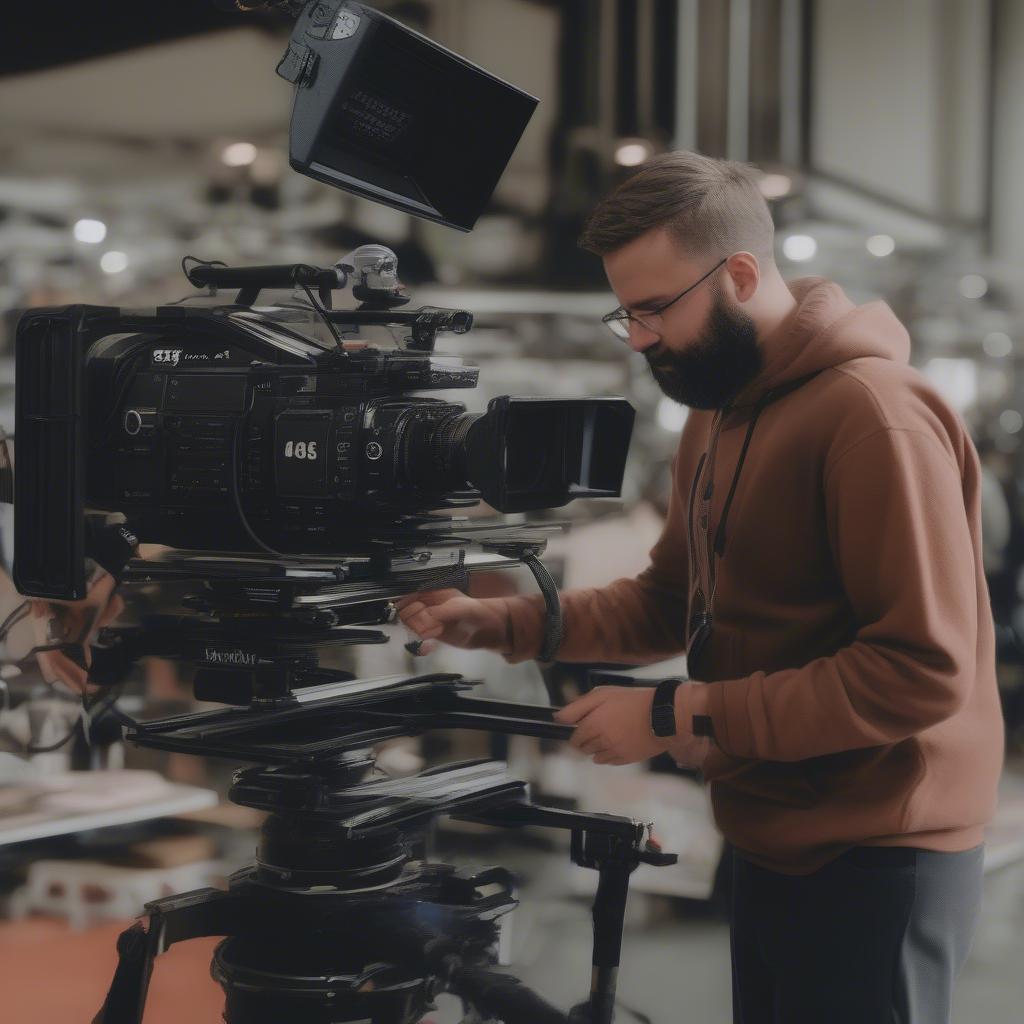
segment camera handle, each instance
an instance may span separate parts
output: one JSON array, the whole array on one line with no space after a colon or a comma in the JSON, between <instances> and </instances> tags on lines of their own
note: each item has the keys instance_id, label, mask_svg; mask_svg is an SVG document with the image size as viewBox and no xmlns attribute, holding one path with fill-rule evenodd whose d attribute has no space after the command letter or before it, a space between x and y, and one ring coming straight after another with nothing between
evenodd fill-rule
<instances>
[{"instance_id":1,"label":"camera handle","mask_svg":"<svg viewBox=\"0 0 1024 1024\"><path fill-rule=\"evenodd\" d=\"M336 268L320 268L305 264L229 267L218 261L205 261L187 255L182 262L182 269L190 283L196 288L239 288L235 303L242 306L254 306L262 289L300 287L317 289L322 304L329 309L331 305L331 291L344 286L344 274Z\"/></svg>"},{"instance_id":2,"label":"camera handle","mask_svg":"<svg viewBox=\"0 0 1024 1024\"><path fill-rule=\"evenodd\" d=\"M535 579L543 596L546 610L543 640L538 660L548 662L554 661L564 636L562 612L557 588L548 570L538 556L545 546L534 543L521 541L484 544L484 549L520 561L529 568Z\"/></svg>"}]
</instances>

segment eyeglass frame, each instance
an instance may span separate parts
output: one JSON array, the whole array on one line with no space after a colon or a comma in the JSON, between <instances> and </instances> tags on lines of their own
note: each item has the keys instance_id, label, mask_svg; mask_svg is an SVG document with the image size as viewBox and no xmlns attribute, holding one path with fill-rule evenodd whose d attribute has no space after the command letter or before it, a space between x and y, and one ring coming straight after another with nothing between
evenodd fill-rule
<instances>
[{"instance_id":1,"label":"eyeglass frame","mask_svg":"<svg viewBox=\"0 0 1024 1024\"><path fill-rule=\"evenodd\" d=\"M626 342L629 338L629 321L639 324L653 333L658 335L659 331L652 327L641 317L635 316L621 305L614 310L602 317L601 321L618 340ZM728 261L732 254L723 258L696 281L670 300L655 309L644 314L649 317L660 316L670 307L696 288ZM626 323L624 335L620 335L614 325L622 322Z\"/></svg>"}]
</instances>

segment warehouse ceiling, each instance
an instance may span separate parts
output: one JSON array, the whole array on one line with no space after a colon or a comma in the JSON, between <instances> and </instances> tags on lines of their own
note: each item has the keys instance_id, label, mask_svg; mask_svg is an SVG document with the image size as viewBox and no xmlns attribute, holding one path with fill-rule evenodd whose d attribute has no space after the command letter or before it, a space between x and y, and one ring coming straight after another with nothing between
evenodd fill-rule
<instances>
[{"instance_id":1,"label":"warehouse ceiling","mask_svg":"<svg viewBox=\"0 0 1024 1024\"><path fill-rule=\"evenodd\" d=\"M8 147L28 135L84 141L91 140L126 146L200 141L223 135L278 131L287 124L292 88L274 73L286 41L251 27L236 27L49 69L0 78L0 136Z\"/></svg>"},{"instance_id":2,"label":"warehouse ceiling","mask_svg":"<svg viewBox=\"0 0 1024 1024\"><path fill-rule=\"evenodd\" d=\"M242 24L270 29L287 25L282 16L247 14L219 10L212 0L175 0L169 3L150 0L103 0L99 4L76 0L49 0L41 3L34 0L5 0L0 39L0 75L15 74L55 67L153 44L203 34L212 30L238 27Z\"/></svg>"}]
</instances>

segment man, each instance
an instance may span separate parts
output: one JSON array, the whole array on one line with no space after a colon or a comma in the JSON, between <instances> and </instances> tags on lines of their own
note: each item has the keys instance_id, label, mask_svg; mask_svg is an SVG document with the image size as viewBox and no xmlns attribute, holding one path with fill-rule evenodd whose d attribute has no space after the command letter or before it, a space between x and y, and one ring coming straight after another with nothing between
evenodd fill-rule
<instances>
[{"instance_id":1,"label":"man","mask_svg":"<svg viewBox=\"0 0 1024 1024\"><path fill-rule=\"evenodd\" d=\"M981 559L979 459L961 420L909 362L909 336L884 302L855 307L836 284L815 277L785 283L774 263L771 217L751 175L742 165L672 152L650 161L595 208L580 243L600 256L621 308L604 319L646 360L665 394L691 407L674 464L674 489L665 528L641 576L563 595L565 632L559 660L648 663L686 650L690 681L649 689L598 687L555 715L576 727L572 744L599 763L627 764L667 751L708 778L717 823L734 848L732 947L734 1021L744 1024L938 1024L949 1019L952 983L969 950L980 904L983 826L994 809L1003 733L995 676L994 633ZM409 596L400 617L424 639L494 649L513 662L537 656L542 637L542 601L536 596L476 601L452 590Z\"/></svg>"}]
</instances>

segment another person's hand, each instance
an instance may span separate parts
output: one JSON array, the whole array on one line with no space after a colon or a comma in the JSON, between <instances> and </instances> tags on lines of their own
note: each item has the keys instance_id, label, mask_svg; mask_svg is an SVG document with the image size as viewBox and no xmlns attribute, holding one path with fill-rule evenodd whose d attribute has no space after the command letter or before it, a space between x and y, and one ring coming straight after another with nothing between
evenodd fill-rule
<instances>
[{"instance_id":1,"label":"another person's hand","mask_svg":"<svg viewBox=\"0 0 1024 1024\"><path fill-rule=\"evenodd\" d=\"M100 629L117 618L124 609L124 601L115 591L116 581L108 573L101 571L91 580L86 598L75 602L62 602L31 599L32 620L37 620L37 647L60 643L80 646L80 658L74 659L66 652L58 649L37 651L36 659L44 678L50 682L61 682L77 693L85 693L93 689L88 682L88 667L91 662L91 645Z\"/></svg>"},{"instance_id":2,"label":"another person's hand","mask_svg":"<svg viewBox=\"0 0 1024 1024\"><path fill-rule=\"evenodd\" d=\"M417 654L429 654L440 642L464 649L488 649L501 653L508 648L508 611L504 601L497 599L478 599L470 597L453 587L409 595L395 603L400 620L422 640Z\"/></svg>"}]
</instances>

